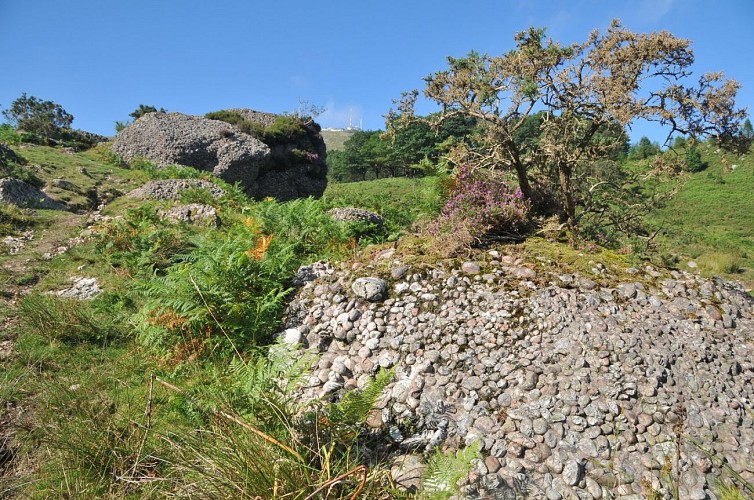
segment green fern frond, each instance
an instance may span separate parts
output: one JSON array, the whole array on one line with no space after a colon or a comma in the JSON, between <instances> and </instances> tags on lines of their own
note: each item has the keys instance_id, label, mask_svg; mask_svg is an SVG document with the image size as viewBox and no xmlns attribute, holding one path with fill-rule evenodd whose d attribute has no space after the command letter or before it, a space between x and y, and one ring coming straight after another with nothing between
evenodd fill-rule
<instances>
[{"instance_id":1,"label":"green fern frond","mask_svg":"<svg viewBox=\"0 0 754 500\"><path fill-rule=\"evenodd\" d=\"M286 398L300 388L306 380L311 365L314 360L314 355L310 353L300 353L295 346L287 344L281 340L274 344L269 348L266 356L259 354L246 363L236 359L231 364L231 369L237 386L248 400L253 403L270 397L273 393Z\"/></svg>"},{"instance_id":2,"label":"green fern frond","mask_svg":"<svg viewBox=\"0 0 754 500\"><path fill-rule=\"evenodd\" d=\"M481 450L481 442L478 440L465 448L458 450L454 453L450 451L444 453L437 451L430 459L424 474L423 483L423 490L427 499L446 499L459 492L457 483L470 472L473 466L473 461L478 458Z\"/></svg>"},{"instance_id":3,"label":"green fern frond","mask_svg":"<svg viewBox=\"0 0 754 500\"><path fill-rule=\"evenodd\" d=\"M329 417L330 421L337 424L348 425L357 425L365 422L369 413L374 407L383 392L394 376L394 369L389 370L381 369L375 378L369 381L362 391L352 391L346 392L341 401L330 406Z\"/></svg>"}]
</instances>

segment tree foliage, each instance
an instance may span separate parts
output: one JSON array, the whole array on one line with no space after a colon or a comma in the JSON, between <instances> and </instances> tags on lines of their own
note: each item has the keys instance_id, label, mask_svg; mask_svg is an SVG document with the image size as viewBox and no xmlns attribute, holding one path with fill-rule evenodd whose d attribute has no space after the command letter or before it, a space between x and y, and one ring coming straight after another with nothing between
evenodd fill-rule
<instances>
[{"instance_id":1,"label":"tree foliage","mask_svg":"<svg viewBox=\"0 0 754 500\"><path fill-rule=\"evenodd\" d=\"M411 177L423 175L428 168L434 169L447 153L459 143L471 143L476 126L475 120L468 117L456 116L445 120L437 127L430 126L428 120L416 120L410 123L404 123L402 127L388 127L388 131L357 131L345 142L343 151L329 153L328 164L332 177L339 182L365 180L369 177L374 178L407 176Z\"/></svg>"},{"instance_id":2,"label":"tree foliage","mask_svg":"<svg viewBox=\"0 0 754 500\"><path fill-rule=\"evenodd\" d=\"M641 160L650 158L660 153L661 149L660 145L656 142L652 142L647 136L643 136L638 143L631 146L629 150L628 157L631 159L636 159Z\"/></svg>"},{"instance_id":3,"label":"tree foliage","mask_svg":"<svg viewBox=\"0 0 754 500\"><path fill-rule=\"evenodd\" d=\"M70 129L74 117L63 109L60 105L48 100L44 100L22 93L21 97L14 100L9 109L2 111L5 118L18 129L28 133L37 135L44 141L60 138L64 131Z\"/></svg>"},{"instance_id":4,"label":"tree foliage","mask_svg":"<svg viewBox=\"0 0 754 500\"><path fill-rule=\"evenodd\" d=\"M605 130L622 130L638 119L657 122L669 128L669 136L680 133L694 137L712 135L726 142L738 135L744 112L735 108L735 97L740 85L732 80L724 80L722 73L708 73L689 83L693 58L690 41L679 38L666 31L645 34L631 32L615 20L605 32L593 31L584 42L565 46L546 38L544 29L531 28L515 36L516 48L496 57L473 52L462 58L448 57L448 69L427 76L424 96L440 105L443 111L432 123L436 124L456 115L474 118L483 128L481 147L465 151L465 160L482 167L511 168L525 197L532 197L531 179L547 178L558 184L564 218L572 227L577 225L577 207L587 191L599 180L590 177L590 163L607 157L626 143L620 134L604 134ZM414 106L419 91L405 93L396 111L391 111L389 122L396 126L415 121ZM530 119L538 113L539 135L525 132L536 125ZM522 135L529 138L536 136L537 140L521 140Z\"/></svg>"},{"instance_id":5,"label":"tree foliage","mask_svg":"<svg viewBox=\"0 0 754 500\"><path fill-rule=\"evenodd\" d=\"M154 106L149 105L139 104L139 107L128 115L132 117L135 121L146 114L155 112L166 113L167 111L163 108L159 108L159 110Z\"/></svg>"}]
</instances>

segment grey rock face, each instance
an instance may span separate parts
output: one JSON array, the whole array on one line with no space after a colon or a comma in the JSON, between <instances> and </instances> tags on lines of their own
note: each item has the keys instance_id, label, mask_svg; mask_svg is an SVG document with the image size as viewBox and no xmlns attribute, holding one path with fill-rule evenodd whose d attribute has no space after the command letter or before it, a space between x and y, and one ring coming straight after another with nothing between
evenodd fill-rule
<instances>
[{"instance_id":1,"label":"grey rock face","mask_svg":"<svg viewBox=\"0 0 754 500\"><path fill-rule=\"evenodd\" d=\"M233 125L221 121L177 113L148 113L119 133L111 149L128 161L138 157L143 157L162 167L173 164L184 165L211 172L229 183L240 182L247 194L258 199L269 196L282 200L311 196L321 196L326 186L326 149L317 128L311 125L310 142L316 142L316 152L310 152L297 161L291 161L297 148L296 144L279 144L269 145L241 131ZM276 116L247 110L234 110L242 114L249 113L248 118L267 126L273 122Z\"/></svg>"},{"instance_id":2,"label":"grey rock face","mask_svg":"<svg viewBox=\"0 0 754 500\"><path fill-rule=\"evenodd\" d=\"M72 283L70 287L56 292L55 295L66 298L70 298L80 300L86 300L91 299L103 292L96 278L74 277L70 279Z\"/></svg>"},{"instance_id":3,"label":"grey rock face","mask_svg":"<svg viewBox=\"0 0 754 500\"><path fill-rule=\"evenodd\" d=\"M387 296L388 284L382 279L370 277L364 277L355 280L351 288L356 295L372 302L384 300Z\"/></svg>"},{"instance_id":4,"label":"grey rock face","mask_svg":"<svg viewBox=\"0 0 754 500\"><path fill-rule=\"evenodd\" d=\"M64 203L54 200L42 191L18 179L12 178L4 178L0 180L0 203L13 205L23 207L58 210L65 210L66 207Z\"/></svg>"},{"instance_id":5,"label":"grey rock face","mask_svg":"<svg viewBox=\"0 0 754 500\"><path fill-rule=\"evenodd\" d=\"M260 167L267 161L270 153L269 148L260 141L238 131L232 126L219 121L177 113L148 113L119 133L111 149L128 161L138 157L143 157L162 167L174 164L188 166L211 172L230 183L239 182L245 186L252 186L258 176Z\"/></svg>"},{"instance_id":6,"label":"grey rock face","mask_svg":"<svg viewBox=\"0 0 754 500\"><path fill-rule=\"evenodd\" d=\"M209 191L215 199L225 195L225 190L214 183L198 179L168 179L166 180L155 180L147 182L146 184L128 193L126 196L139 199L150 200L176 200L180 198L182 192L192 188L205 189Z\"/></svg>"},{"instance_id":7,"label":"grey rock face","mask_svg":"<svg viewBox=\"0 0 754 500\"><path fill-rule=\"evenodd\" d=\"M370 211L362 209L350 207L340 207L338 208L333 208L328 212L335 221L342 222L365 222L381 226L384 224L384 220L382 216Z\"/></svg>"},{"instance_id":8,"label":"grey rock face","mask_svg":"<svg viewBox=\"0 0 754 500\"><path fill-rule=\"evenodd\" d=\"M326 262L315 262L313 264L302 266L297 270L292 281L294 286L299 287L320 277L333 274L334 270L330 264Z\"/></svg>"}]
</instances>

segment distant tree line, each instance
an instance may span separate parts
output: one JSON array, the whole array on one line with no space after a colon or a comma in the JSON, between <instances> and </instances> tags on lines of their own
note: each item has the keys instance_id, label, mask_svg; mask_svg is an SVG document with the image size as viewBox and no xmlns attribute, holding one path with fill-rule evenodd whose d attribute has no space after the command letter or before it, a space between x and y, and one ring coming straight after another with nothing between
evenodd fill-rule
<instances>
[{"instance_id":1,"label":"distant tree line","mask_svg":"<svg viewBox=\"0 0 754 500\"><path fill-rule=\"evenodd\" d=\"M343 151L328 151L328 166L331 178L339 182L349 182L388 177L415 177L425 175L428 167L437 163L453 144L460 141L471 144L475 141L476 120L465 117L452 117L434 128L425 121L417 121L391 133L383 131L358 131L345 141Z\"/></svg>"}]
</instances>

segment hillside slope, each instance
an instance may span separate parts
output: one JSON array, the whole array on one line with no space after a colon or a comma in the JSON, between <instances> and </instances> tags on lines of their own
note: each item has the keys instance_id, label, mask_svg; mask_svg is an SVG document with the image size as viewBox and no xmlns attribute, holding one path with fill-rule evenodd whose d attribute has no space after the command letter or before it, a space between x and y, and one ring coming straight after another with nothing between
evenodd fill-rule
<instances>
[{"instance_id":1,"label":"hillside slope","mask_svg":"<svg viewBox=\"0 0 754 500\"><path fill-rule=\"evenodd\" d=\"M153 178L208 175L185 169L128 168L101 150L73 153L51 148L15 148L50 190L70 185L53 179L69 180L81 189L53 193L78 208L79 213L0 208L0 227L14 240L3 248L0 349L0 493L13 497L114 497L314 495L331 486L335 498L350 498L358 488L366 499L407 495L394 489L433 488L416 476L437 450L479 445L481 461L449 462L466 477L462 483L465 497L525 495L549 498L671 495L674 480L681 480L681 499L719 493L718 480L753 483L754 412L754 304L738 285L685 272L629 264L628 256L598 248L585 251L539 238L470 252L465 259L438 259L406 228L435 204L429 179L394 179L329 187L325 200L252 201L225 184L226 196L216 199L203 190L189 190L178 200L144 202L121 195ZM222 221L219 229L161 220L160 210L186 203L212 204ZM326 213L337 201L379 211L387 219L383 228L338 227ZM365 300L351 285L363 276L386 281L387 297ZM334 477L360 474L364 463L371 464L363 492L358 481L330 482ZM292 344L293 355L269 346L275 333ZM83 283L98 294L89 300L68 291ZM298 265L325 260L297 274L298 293L289 295ZM366 388L374 401L343 392ZM681 442L680 464L675 464L676 442ZM390 381L379 368L394 370Z\"/></svg>"},{"instance_id":2,"label":"hillside slope","mask_svg":"<svg viewBox=\"0 0 754 500\"><path fill-rule=\"evenodd\" d=\"M709 276L718 275L744 282L750 290L754 285L754 153L739 156L723 152L708 144L703 144L700 148L708 167L703 171L689 175L684 181L677 195L669 201L665 207L651 214L650 222L663 230L658 242L667 252L678 257L680 268L691 270L696 269Z\"/></svg>"},{"instance_id":3,"label":"hillside slope","mask_svg":"<svg viewBox=\"0 0 754 500\"><path fill-rule=\"evenodd\" d=\"M322 130L321 134L325 142L328 151L342 151L344 148L344 143L352 136L354 132L349 130Z\"/></svg>"}]
</instances>

